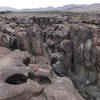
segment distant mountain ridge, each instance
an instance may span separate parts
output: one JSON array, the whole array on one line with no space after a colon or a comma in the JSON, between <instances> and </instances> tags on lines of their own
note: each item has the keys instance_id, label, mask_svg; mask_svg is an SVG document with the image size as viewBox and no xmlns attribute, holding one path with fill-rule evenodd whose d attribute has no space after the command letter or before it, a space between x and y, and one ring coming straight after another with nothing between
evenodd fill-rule
<instances>
[{"instance_id":1,"label":"distant mountain ridge","mask_svg":"<svg viewBox=\"0 0 100 100\"><path fill-rule=\"evenodd\" d=\"M26 12L39 11L87 11L85 10L90 11L95 10L100 11L100 3L96 3L89 5L85 4L81 5L74 4L66 5L59 7L56 8L52 7L40 8L26 9L19 10L14 8L8 7L0 7L0 11L8 11L21 12Z\"/></svg>"},{"instance_id":2,"label":"distant mountain ridge","mask_svg":"<svg viewBox=\"0 0 100 100\"><path fill-rule=\"evenodd\" d=\"M25 9L19 10L23 12L23 11L27 12L25 11L51 11L56 9L53 7L48 7L44 8L39 8L29 9Z\"/></svg>"},{"instance_id":3,"label":"distant mountain ridge","mask_svg":"<svg viewBox=\"0 0 100 100\"><path fill-rule=\"evenodd\" d=\"M11 7L0 7L0 11L17 11L19 10Z\"/></svg>"}]
</instances>

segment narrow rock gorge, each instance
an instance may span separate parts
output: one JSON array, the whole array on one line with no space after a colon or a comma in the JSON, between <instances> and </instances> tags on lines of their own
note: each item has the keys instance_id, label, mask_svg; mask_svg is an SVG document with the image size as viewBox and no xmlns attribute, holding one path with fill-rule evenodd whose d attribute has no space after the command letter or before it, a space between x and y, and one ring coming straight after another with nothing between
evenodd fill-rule
<instances>
[{"instance_id":1,"label":"narrow rock gorge","mask_svg":"<svg viewBox=\"0 0 100 100\"><path fill-rule=\"evenodd\" d=\"M0 16L0 100L100 100L100 15L87 14L75 13L71 13L65 12L67 13L60 13L60 15L47 17L34 17L36 16L28 17L26 16L22 17L14 16L10 17L6 16Z\"/></svg>"}]
</instances>

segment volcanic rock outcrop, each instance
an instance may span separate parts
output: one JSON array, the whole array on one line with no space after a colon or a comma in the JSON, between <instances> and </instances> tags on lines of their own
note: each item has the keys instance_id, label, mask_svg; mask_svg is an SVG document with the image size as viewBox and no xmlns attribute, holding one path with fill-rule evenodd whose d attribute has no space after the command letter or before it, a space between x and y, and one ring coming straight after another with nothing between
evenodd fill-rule
<instances>
[{"instance_id":1,"label":"volcanic rock outcrop","mask_svg":"<svg viewBox=\"0 0 100 100\"><path fill-rule=\"evenodd\" d=\"M86 100L100 100L100 43L99 35L100 31L99 24L99 19L100 21L99 15L94 16L83 14L79 14L69 13L63 14L59 17L22 17L0 17L0 74L0 100Z\"/></svg>"},{"instance_id":2,"label":"volcanic rock outcrop","mask_svg":"<svg viewBox=\"0 0 100 100\"><path fill-rule=\"evenodd\" d=\"M20 50L10 51L10 50L3 47L1 47L0 50L1 57L0 58L0 95L0 100L44 100L42 99L49 100L66 100L67 97L67 100L84 100L78 93L73 86L72 82L67 78L61 78L56 76L49 67L51 65L47 66L47 62L44 57L43 61L45 62L45 65L41 65L42 64L35 63L32 55L27 52L21 51ZM36 61L36 58L35 59ZM39 59L38 60L39 62Z\"/></svg>"}]
</instances>

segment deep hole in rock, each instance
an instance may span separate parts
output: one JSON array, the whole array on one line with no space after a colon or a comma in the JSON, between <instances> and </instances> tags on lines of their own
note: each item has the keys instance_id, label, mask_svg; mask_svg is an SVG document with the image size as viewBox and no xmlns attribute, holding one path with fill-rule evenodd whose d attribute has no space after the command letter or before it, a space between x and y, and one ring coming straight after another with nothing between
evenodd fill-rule
<instances>
[{"instance_id":1,"label":"deep hole in rock","mask_svg":"<svg viewBox=\"0 0 100 100\"><path fill-rule=\"evenodd\" d=\"M40 85L44 85L51 84L52 83L50 79L47 77L41 77L39 83Z\"/></svg>"},{"instance_id":2,"label":"deep hole in rock","mask_svg":"<svg viewBox=\"0 0 100 100\"><path fill-rule=\"evenodd\" d=\"M27 77L25 75L21 74L15 74L11 76L6 79L5 82L9 84L17 85L22 84L27 82Z\"/></svg>"},{"instance_id":3,"label":"deep hole in rock","mask_svg":"<svg viewBox=\"0 0 100 100\"><path fill-rule=\"evenodd\" d=\"M13 51L17 49L18 49L17 44L17 40L14 40L12 45L10 47L11 50Z\"/></svg>"},{"instance_id":4,"label":"deep hole in rock","mask_svg":"<svg viewBox=\"0 0 100 100\"><path fill-rule=\"evenodd\" d=\"M41 85L45 85L52 84L51 80L47 77L46 76L42 76L34 75L33 73L29 73L28 75L28 79L30 79L37 82Z\"/></svg>"},{"instance_id":5,"label":"deep hole in rock","mask_svg":"<svg viewBox=\"0 0 100 100\"><path fill-rule=\"evenodd\" d=\"M57 61L57 59L53 57L52 59L51 57L51 65L55 64Z\"/></svg>"},{"instance_id":6,"label":"deep hole in rock","mask_svg":"<svg viewBox=\"0 0 100 100\"><path fill-rule=\"evenodd\" d=\"M23 60L23 62L27 67L30 63L31 59L28 57L27 58Z\"/></svg>"}]
</instances>

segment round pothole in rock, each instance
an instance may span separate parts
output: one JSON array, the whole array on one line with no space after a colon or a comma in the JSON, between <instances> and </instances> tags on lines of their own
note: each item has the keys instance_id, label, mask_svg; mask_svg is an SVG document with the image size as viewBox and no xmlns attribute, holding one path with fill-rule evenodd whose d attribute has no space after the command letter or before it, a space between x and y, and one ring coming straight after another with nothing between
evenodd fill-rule
<instances>
[{"instance_id":1,"label":"round pothole in rock","mask_svg":"<svg viewBox=\"0 0 100 100\"><path fill-rule=\"evenodd\" d=\"M30 63L31 59L28 57L27 58L23 60L23 62L27 67Z\"/></svg>"},{"instance_id":2,"label":"round pothole in rock","mask_svg":"<svg viewBox=\"0 0 100 100\"><path fill-rule=\"evenodd\" d=\"M39 84L42 85L47 85L52 83L50 79L46 77L41 77L43 78L40 78Z\"/></svg>"},{"instance_id":3,"label":"round pothole in rock","mask_svg":"<svg viewBox=\"0 0 100 100\"><path fill-rule=\"evenodd\" d=\"M52 59L51 57L51 65L55 64L57 61L57 59L53 57Z\"/></svg>"},{"instance_id":4,"label":"round pothole in rock","mask_svg":"<svg viewBox=\"0 0 100 100\"><path fill-rule=\"evenodd\" d=\"M5 82L9 84L16 85L22 84L27 82L27 77L25 75L21 74L15 74L11 76L6 79Z\"/></svg>"}]
</instances>

